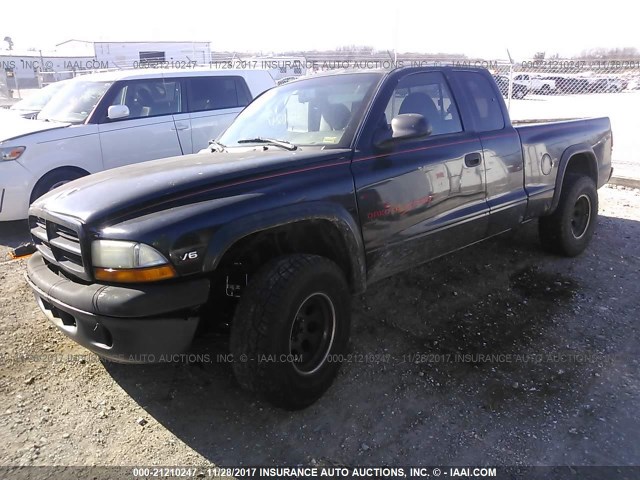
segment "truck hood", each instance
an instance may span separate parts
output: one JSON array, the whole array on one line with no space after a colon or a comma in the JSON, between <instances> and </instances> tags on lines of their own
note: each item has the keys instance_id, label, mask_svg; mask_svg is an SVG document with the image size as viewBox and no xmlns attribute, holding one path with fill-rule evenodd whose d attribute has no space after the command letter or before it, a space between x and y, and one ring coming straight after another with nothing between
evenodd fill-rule
<instances>
[{"instance_id":1,"label":"truck hood","mask_svg":"<svg viewBox=\"0 0 640 480\"><path fill-rule=\"evenodd\" d=\"M336 162L339 157L345 161L352 152L347 149L324 150L306 147L293 151L284 151L274 148L250 147L227 152L205 153L167 158L127 166L105 171L70 182L50 192L33 203L30 214L37 215L39 210L76 218L86 224L98 224L113 223L186 204L200 202L223 197L228 194L228 189L242 185L248 192L251 188L251 182L273 177L306 168L318 168L324 164Z\"/></svg>"},{"instance_id":2,"label":"truck hood","mask_svg":"<svg viewBox=\"0 0 640 480\"><path fill-rule=\"evenodd\" d=\"M8 111L0 115L0 143L27 135L43 131L66 127L71 124L58 122L48 122L40 120L21 118L20 113L22 112Z\"/></svg>"}]
</instances>

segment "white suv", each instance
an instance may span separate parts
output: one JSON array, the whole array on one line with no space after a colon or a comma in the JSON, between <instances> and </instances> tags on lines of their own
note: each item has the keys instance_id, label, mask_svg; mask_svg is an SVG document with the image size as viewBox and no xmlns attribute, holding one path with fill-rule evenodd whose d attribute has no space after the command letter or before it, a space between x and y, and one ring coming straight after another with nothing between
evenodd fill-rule
<instances>
[{"instance_id":1,"label":"white suv","mask_svg":"<svg viewBox=\"0 0 640 480\"><path fill-rule=\"evenodd\" d=\"M0 221L26 219L29 204L41 195L62 184L88 174L133 163L198 152L227 127L242 109L256 96L276 84L267 70L140 70L109 72L78 77L56 93L39 114L37 121L15 118L0 121Z\"/></svg>"}]
</instances>

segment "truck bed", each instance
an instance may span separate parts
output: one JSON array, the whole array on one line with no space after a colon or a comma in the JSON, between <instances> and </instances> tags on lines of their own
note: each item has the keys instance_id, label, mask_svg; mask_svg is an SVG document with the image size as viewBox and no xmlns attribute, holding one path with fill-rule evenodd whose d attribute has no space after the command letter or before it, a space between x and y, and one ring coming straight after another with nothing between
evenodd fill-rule
<instances>
[{"instance_id":1,"label":"truck bed","mask_svg":"<svg viewBox=\"0 0 640 480\"><path fill-rule=\"evenodd\" d=\"M598 188L607 182L611 174L611 149L613 141L609 117L578 119L519 121L512 122L521 140L525 174L525 188L531 200L528 214L534 216L542 215L549 207L556 185L562 158L568 155L581 154L590 157L588 163L594 165L594 175ZM550 156L551 171L545 171L545 163Z\"/></svg>"}]
</instances>

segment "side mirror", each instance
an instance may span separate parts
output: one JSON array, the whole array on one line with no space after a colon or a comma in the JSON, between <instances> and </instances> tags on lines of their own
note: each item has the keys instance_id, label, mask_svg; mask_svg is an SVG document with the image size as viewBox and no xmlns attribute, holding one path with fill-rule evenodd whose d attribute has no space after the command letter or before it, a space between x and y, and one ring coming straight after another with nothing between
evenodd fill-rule
<instances>
[{"instance_id":1,"label":"side mirror","mask_svg":"<svg viewBox=\"0 0 640 480\"><path fill-rule=\"evenodd\" d=\"M376 142L376 146L380 148L386 148L399 141L416 138L425 137L432 133L432 126L424 116L419 114L400 114L392 119L391 126L391 137L388 132L383 138Z\"/></svg>"},{"instance_id":2,"label":"side mirror","mask_svg":"<svg viewBox=\"0 0 640 480\"><path fill-rule=\"evenodd\" d=\"M124 105L113 105L108 107L108 112L107 117L112 120L128 117L130 113L128 106Z\"/></svg>"},{"instance_id":3,"label":"side mirror","mask_svg":"<svg viewBox=\"0 0 640 480\"><path fill-rule=\"evenodd\" d=\"M432 126L423 115L417 114L400 114L393 118L391 123L393 139L406 139L417 138L430 135L432 132Z\"/></svg>"}]
</instances>

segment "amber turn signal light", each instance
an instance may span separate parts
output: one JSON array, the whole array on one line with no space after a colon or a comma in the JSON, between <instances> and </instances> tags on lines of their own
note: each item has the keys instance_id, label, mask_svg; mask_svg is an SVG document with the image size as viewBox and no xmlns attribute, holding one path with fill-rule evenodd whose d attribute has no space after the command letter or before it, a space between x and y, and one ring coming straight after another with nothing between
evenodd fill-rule
<instances>
[{"instance_id":1,"label":"amber turn signal light","mask_svg":"<svg viewBox=\"0 0 640 480\"><path fill-rule=\"evenodd\" d=\"M171 265L162 265L146 268L124 269L100 268L94 268L95 279L108 282L127 283L153 282L172 278L176 276L176 272Z\"/></svg>"}]
</instances>

